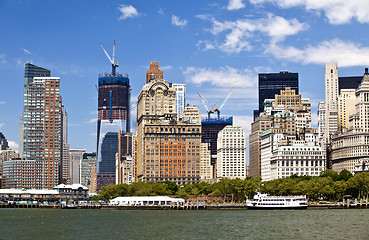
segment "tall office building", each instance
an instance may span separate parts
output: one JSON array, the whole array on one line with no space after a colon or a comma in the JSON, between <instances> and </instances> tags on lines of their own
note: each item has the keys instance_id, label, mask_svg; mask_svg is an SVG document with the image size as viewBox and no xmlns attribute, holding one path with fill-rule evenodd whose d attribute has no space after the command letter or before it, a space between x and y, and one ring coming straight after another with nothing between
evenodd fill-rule
<instances>
[{"instance_id":1,"label":"tall office building","mask_svg":"<svg viewBox=\"0 0 369 240\"><path fill-rule=\"evenodd\" d=\"M175 108L177 115L177 119L179 119L182 114L185 107L185 98L186 88L186 84L182 84L172 83L172 85L175 89L176 93L175 102Z\"/></svg>"},{"instance_id":2,"label":"tall office building","mask_svg":"<svg viewBox=\"0 0 369 240\"><path fill-rule=\"evenodd\" d=\"M280 90L286 89L284 88L289 87L293 90L295 90L295 94L299 94L298 73L291 73L287 71L282 71L278 73L260 73L258 82L259 104L259 109L254 111L254 120L260 113L264 112L264 99L274 99L276 94L280 94Z\"/></svg>"},{"instance_id":3,"label":"tall office building","mask_svg":"<svg viewBox=\"0 0 369 240\"><path fill-rule=\"evenodd\" d=\"M133 156L132 149L133 151L133 145L132 141L133 141L132 133L124 133L120 131L118 135L118 151L116 155L116 184L131 184L133 181L134 168L134 164L132 156Z\"/></svg>"},{"instance_id":4,"label":"tall office building","mask_svg":"<svg viewBox=\"0 0 369 240\"><path fill-rule=\"evenodd\" d=\"M112 74L108 74L100 75L98 81L98 111L97 134L97 191L103 186L115 183L115 155L118 151L118 131L130 132L130 96L131 90L128 75L124 76L116 72L117 63L112 62Z\"/></svg>"},{"instance_id":5,"label":"tall office building","mask_svg":"<svg viewBox=\"0 0 369 240\"><path fill-rule=\"evenodd\" d=\"M200 123L196 123L177 121L177 114L175 110L175 102L176 90L170 83L162 78L162 73L158 67L158 63L150 63L150 69L147 73L147 82L143 87L138 97L138 116L137 139L137 157L136 161L137 173L137 179L145 182L166 181L166 180L173 181L179 184L192 183L200 182L200 161L201 127ZM153 71L153 66L155 66L155 71Z\"/></svg>"},{"instance_id":6,"label":"tall office building","mask_svg":"<svg viewBox=\"0 0 369 240\"><path fill-rule=\"evenodd\" d=\"M226 126L218 133L217 146L217 178L230 178L232 179L239 178L243 179L246 178L246 154L245 131L241 127L235 126Z\"/></svg>"},{"instance_id":7,"label":"tall office building","mask_svg":"<svg viewBox=\"0 0 369 240\"><path fill-rule=\"evenodd\" d=\"M338 90L338 69L336 63L327 63L325 70L325 97L326 117L325 132L324 136L327 140L331 134L337 132L338 128L338 106L337 101L339 93Z\"/></svg>"}]
</instances>

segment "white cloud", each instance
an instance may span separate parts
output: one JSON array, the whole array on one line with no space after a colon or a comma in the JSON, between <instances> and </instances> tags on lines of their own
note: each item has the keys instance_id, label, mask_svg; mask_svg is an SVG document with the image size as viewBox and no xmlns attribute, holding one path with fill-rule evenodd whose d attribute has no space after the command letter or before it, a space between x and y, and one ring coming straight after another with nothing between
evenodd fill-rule
<instances>
[{"instance_id":1,"label":"white cloud","mask_svg":"<svg viewBox=\"0 0 369 240\"><path fill-rule=\"evenodd\" d=\"M197 44L197 46L203 50L204 51L214 49L216 48L216 45L215 44L208 41L199 41Z\"/></svg>"},{"instance_id":2,"label":"white cloud","mask_svg":"<svg viewBox=\"0 0 369 240\"><path fill-rule=\"evenodd\" d=\"M166 71L164 70L169 70L173 68L171 65L167 65L166 66L162 66L161 65L160 70Z\"/></svg>"},{"instance_id":3,"label":"white cloud","mask_svg":"<svg viewBox=\"0 0 369 240\"><path fill-rule=\"evenodd\" d=\"M251 131L251 124L253 121L253 116L244 116L237 115L233 116L233 125L242 127L245 131L246 133L246 137L247 135L247 138Z\"/></svg>"},{"instance_id":4,"label":"white cloud","mask_svg":"<svg viewBox=\"0 0 369 240\"><path fill-rule=\"evenodd\" d=\"M322 42L315 46L309 45L303 49L299 49L291 46L286 47L280 46L272 43L266 50L265 52L274 55L274 57L281 59L285 59L294 62L299 62L305 64L324 64L328 62L336 62L340 67L363 66L369 66L369 47L366 46L364 47L359 44L349 41L345 41L338 39L332 39L334 40L326 41Z\"/></svg>"},{"instance_id":5,"label":"white cloud","mask_svg":"<svg viewBox=\"0 0 369 240\"><path fill-rule=\"evenodd\" d=\"M2 64L6 64L7 62L6 58L6 54L4 53L2 54L0 54L0 61Z\"/></svg>"},{"instance_id":6,"label":"white cloud","mask_svg":"<svg viewBox=\"0 0 369 240\"><path fill-rule=\"evenodd\" d=\"M234 21L235 22L229 21L220 22L215 19L211 19L212 27L209 31L214 35L218 35L221 33L226 32L224 42L205 45L205 49L212 49L212 47L216 47L225 52L230 53L239 53L243 51L250 51L252 48L252 41L258 41L261 39L254 35L257 33L268 36L273 43L282 41L288 36L295 35L301 31L305 30L309 27L306 23L301 23L296 19L286 19L282 17L271 14L268 14L268 17L259 19L242 19ZM201 41L198 43L210 43L207 41Z\"/></svg>"},{"instance_id":7,"label":"white cloud","mask_svg":"<svg viewBox=\"0 0 369 240\"><path fill-rule=\"evenodd\" d=\"M358 22L363 23L369 23L369 1L365 0L249 0L253 4L260 4L268 2L272 3L282 8L303 7L307 10L312 11L324 12L330 23L335 25L349 23L353 19L357 19Z\"/></svg>"},{"instance_id":8,"label":"white cloud","mask_svg":"<svg viewBox=\"0 0 369 240\"><path fill-rule=\"evenodd\" d=\"M0 101L0 105L5 104L5 101Z\"/></svg>"},{"instance_id":9,"label":"white cloud","mask_svg":"<svg viewBox=\"0 0 369 240\"><path fill-rule=\"evenodd\" d=\"M160 7L158 11L157 11L160 15L164 15L164 10L161 8Z\"/></svg>"},{"instance_id":10,"label":"white cloud","mask_svg":"<svg viewBox=\"0 0 369 240\"><path fill-rule=\"evenodd\" d=\"M91 132L87 135L95 137L97 136L97 132Z\"/></svg>"},{"instance_id":11,"label":"white cloud","mask_svg":"<svg viewBox=\"0 0 369 240\"><path fill-rule=\"evenodd\" d=\"M132 18L138 16L138 11L131 5L125 5L123 4L118 8L119 10L122 14L119 18L119 20L124 20L128 18Z\"/></svg>"},{"instance_id":12,"label":"white cloud","mask_svg":"<svg viewBox=\"0 0 369 240\"><path fill-rule=\"evenodd\" d=\"M227 8L229 10L238 10L245 7L245 3L244 5L243 0L229 0L229 2Z\"/></svg>"},{"instance_id":13,"label":"white cloud","mask_svg":"<svg viewBox=\"0 0 369 240\"><path fill-rule=\"evenodd\" d=\"M8 140L8 144L11 149L14 150L18 150L19 149L19 145L14 141Z\"/></svg>"},{"instance_id":14,"label":"white cloud","mask_svg":"<svg viewBox=\"0 0 369 240\"><path fill-rule=\"evenodd\" d=\"M6 124L4 123L0 123L0 129Z\"/></svg>"},{"instance_id":15,"label":"white cloud","mask_svg":"<svg viewBox=\"0 0 369 240\"><path fill-rule=\"evenodd\" d=\"M32 55L32 54L29 50L25 49L21 49L26 53Z\"/></svg>"},{"instance_id":16,"label":"white cloud","mask_svg":"<svg viewBox=\"0 0 369 240\"><path fill-rule=\"evenodd\" d=\"M84 122L87 124L96 123L98 119L96 118L91 118L93 119L88 119L90 120Z\"/></svg>"},{"instance_id":17,"label":"white cloud","mask_svg":"<svg viewBox=\"0 0 369 240\"><path fill-rule=\"evenodd\" d=\"M182 21L178 16L174 15L172 15L171 19L171 23L176 26L181 27L183 27L187 25L188 21L188 20L183 19Z\"/></svg>"},{"instance_id":18,"label":"white cloud","mask_svg":"<svg viewBox=\"0 0 369 240\"><path fill-rule=\"evenodd\" d=\"M183 72L185 76L187 82L190 82L196 84L211 83L212 85L226 87L234 86L236 84L240 87L251 87L257 85L257 73L252 70L248 69L241 69L234 68L229 66L221 67L215 70L210 68L199 68L190 66L192 67L187 67Z\"/></svg>"}]
</instances>

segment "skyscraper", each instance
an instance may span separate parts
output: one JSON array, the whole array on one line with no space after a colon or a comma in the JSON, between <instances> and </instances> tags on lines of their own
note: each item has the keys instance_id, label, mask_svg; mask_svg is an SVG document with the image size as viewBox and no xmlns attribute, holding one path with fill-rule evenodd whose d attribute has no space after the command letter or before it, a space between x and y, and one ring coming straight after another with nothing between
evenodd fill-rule
<instances>
[{"instance_id":1,"label":"skyscraper","mask_svg":"<svg viewBox=\"0 0 369 240\"><path fill-rule=\"evenodd\" d=\"M175 88L176 94L176 96L175 101L176 101L175 105L176 109L175 108L177 115L177 119L179 119L182 114L185 107L185 98L186 88L186 84L171 83L173 84L171 85Z\"/></svg>"},{"instance_id":2,"label":"skyscraper","mask_svg":"<svg viewBox=\"0 0 369 240\"><path fill-rule=\"evenodd\" d=\"M29 118L30 116L29 111L32 111L31 102L28 101L28 90L29 84L33 83L34 79L34 77L50 77L50 70L43 68L37 66L30 63L25 63L24 66L24 108L23 113L21 117L21 122L23 122L21 137L21 139L19 139L20 143L19 145L23 147L21 151L23 158L27 158L23 150L27 151L27 145L28 137L27 135L29 131L25 127L29 126Z\"/></svg>"},{"instance_id":3,"label":"skyscraper","mask_svg":"<svg viewBox=\"0 0 369 240\"><path fill-rule=\"evenodd\" d=\"M243 179L246 178L246 154L245 131L241 127L235 126L226 126L218 133L217 146L217 178L230 178L232 179L239 178Z\"/></svg>"},{"instance_id":4,"label":"skyscraper","mask_svg":"<svg viewBox=\"0 0 369 240\"><path fill-rule=\"evenodd\" d=\"M327 63L325 69L325 98L326 116L326 120L324 137L329 139L329 135L335 133L338 129L338 105L337 101L339 93L338 90L338 69L336 63Z\"/></svg>"},{"instance_id":5,"label":"skyscraper","mask_svg":"<svg viewBox=\"0 0 369 240\"><path fill-rule=\"evenodd\" d=\"M158 67L158 63L150 63L150 69L147 73L147 77L151 76L143 87L138 97L137 157L136 159L137 173L137 179L145 182L166 181L166 180L173 181L179 184L192 183L200 182L200 160L201 128L200 123L196 123L177 121L177 114L175 110L175 104L176 90L170 83L162 78L162 73Z\"/></svg>"},{"instance_id":6,"label":"skyscraper","mask_svg":"<svg viewBox=\"0 0 369 240\"><path fill-rule=\"evenodd\" d=\"M254 111L254 120L260 113L264 111L264 99L274 99L276 94L280 94L280 90L286 89L285 88L290 86L291 90L295 90L295 94L299 94L298 73L291 73L287 71L282 71L278 73L260 73L259 76L258 88L259 94L259 109Z\"/></svg>"},{"instance_id":7,"label":"skyscraper","mask_svg":"<svg viewBox=\"0 0 369 240\"><path fill-rule=\"evenodd\" d=\"M123 76L123 75L116 72L117 63L114 62L114 57L113 55L112 66L112 74L108 74L100 75L98 79L98 111L97 134L97 189L99 190L101 187L115 182L115 155L118 151L118 131L130 132L130 94L131 90L128 75Z\"/></svg>"},{"instance_id":8,"label":"skyscraper","mask_svg":"<svg viewBox=\"0 0 369 240\"><path fill-rule=\"evenodd\" d=\"M30 162L35 161L35 164L30 164L37 167L34 181L29 180L36 185L31 187L38 188L46 188L51 189L59 183L59 170L61 162L61 152L63 147L62 134L62 106L60 92L60 77L50 77L50 71L28 63L25 66L24 104L23 121L23 158ZM24 186L29 187L29 185Z\"/></svg>"}]
</instances>

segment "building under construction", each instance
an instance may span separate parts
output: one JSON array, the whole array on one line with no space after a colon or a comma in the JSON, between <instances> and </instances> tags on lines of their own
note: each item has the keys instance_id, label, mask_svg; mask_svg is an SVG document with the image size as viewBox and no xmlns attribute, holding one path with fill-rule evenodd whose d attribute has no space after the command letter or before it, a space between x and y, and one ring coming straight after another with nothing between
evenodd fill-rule
<instances>
[{"instance_id":1,"label":"building under construction","mask_svg":"<svg viewBox=\"0 0 369 240\"><path fill-rule=\"evenodd\" d=\"M116 72L116 67L118 67L118 62L115 62L115 43L114 41L113 56L112 60L103 47L103 49L112 65L112 74L100 74L98 80L98 110L97 133L97 191L103 186L115 183L115 175L116 171L115 166L115 155L118 151L118 131L130 132L130 92L131 90L128 75L123 76L123 75Z\"/></svg>"}]
</instances>

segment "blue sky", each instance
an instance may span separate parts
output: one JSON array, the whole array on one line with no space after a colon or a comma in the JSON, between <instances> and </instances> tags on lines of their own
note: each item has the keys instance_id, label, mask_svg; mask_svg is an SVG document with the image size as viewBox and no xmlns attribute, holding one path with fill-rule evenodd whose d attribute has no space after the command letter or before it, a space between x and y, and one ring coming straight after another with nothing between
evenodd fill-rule
<instances>
[{"instance_id":1,"label":"blue sky","mask_svg":"<svg viewBox=\"0 0 369 240\"><path fill-rule=\"evenodd\" d=\"M198 106L201 112L206 113L196 92L198 91L212 104L220 105L233 85L238 84L222 111L222 115L233 115L235 124L240 125L249 133L253 110L257 108L257 74L261 72L277 72L282 71L299 72L300 93L311 100L315 117L318 102L324 100L324 65L328 62L337 62L340 76L363 75L364 67L369 66L368 24L369 20L369 1L355 0L230 0L216 1L196 0L112 1L4 1L0 1L0 128L15 149L18 143L18 121L23 109L23 95L24 63L30 61L34 64L51 70L52 76L61 77L61 89L62 99L69 116L69 141L71 148L82 148L95 152L96 144L97 93L96 87L98 74L111 71L111 66L99 45L103 45L111 55L113 40L116 40L116 57L119 61L119 72L129 74L132 88L132 102L136 101L137 96L145 81L145 76L150 61L159 61L160 67L164 72L164 78L170 82L187 83L187 102Z\"/></svg>"}]
</instances>

